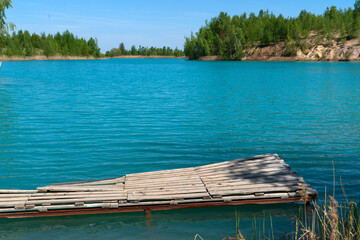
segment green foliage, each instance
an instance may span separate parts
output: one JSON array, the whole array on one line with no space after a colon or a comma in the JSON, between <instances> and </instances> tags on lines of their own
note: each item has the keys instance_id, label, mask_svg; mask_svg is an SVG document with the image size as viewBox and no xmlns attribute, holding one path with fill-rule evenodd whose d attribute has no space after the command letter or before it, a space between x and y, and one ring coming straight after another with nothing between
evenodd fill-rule
<instances>
[{"instance_id":1,"label":"green foliage","mask_svg":"<svg viewBox=\"0 0 360 240\"><path fill-rule=\"evenodd\" d=\"M56 53L55 46L53 40L48 40L50 41L46 41L45 45L44 52L43 52L45 56L49 57L50 56L54 56Z\"/></svg>"},{"instance_id":2,"label":"green foliage","mask_svg":"<svg viewBox=\"0 0 360 240\"><path fill-rule=\"evenodd\" d=\"M253 13L248 15L244 14L231 17L226 13L222 12L216 17L205 23L205 26L201 27L198 32L185 38L184 51L186 56L190 59L197 59L203 56L216 55L220 55L226 60L239 60L243 55L243 49L251 47L255 45L266 46L276 44L283 41L288 43L284 54L287 56L292 56L296 55L296 48L302 40L309 38L311 32L319 33L316 39L317 44L321 42L323 37L332 40L336 34L340 34L340 39L335 40L344 41L350 38L358 37L360 34L360 0L357 0L353 9L338 9L334 6L327 8L322 15L316 15L303 10L296 18L284 18L283 15L276 16L268 11L261 10L257 16ZM297 43L294 46L293 42ZM303 50L305 51L306 45Z\"/></svg>"},{"instance_id":3,"label":"green foliage","mask_svg":"<svg viewBox=\"0 0 360 240\"><path fill-rule=\"evenodd\" d=\"M354 6L354 13L358 15L360 15L360 0L356 0Z\"/></svg>"},{"instance_id":4,"label":"green foliage","mask_svg":"<svg viewBox=\"0 0 360 240\"><path fill-rule=\"evenodd\" d=\"M125 46L123 42L119 45L120 55L122 54L125 55L126 53Z\"/></svg>"},{"instance_id":5,"label":"green foliage","mask_svg":"<svg viewBox=\"0 0 360 240\"><path fill-rule=\"evenodd\" d=\"M285 50L282 55L282 56L289 57L293 57L297 55L297 48L296 44L292 43L288 43L286 46Z\"/></svg>"},{"instance_id":6,"label":"green foliage","mask_svg":"<svg viewBox=\"0 0 360 240\"><path fill-rule=\"evenodd\" d=\"M47 57L56 55L65 56L92 56L97 58L101 56L98 44L97 39L90 38L87 42L84 38L78 38L68 31L66 31L62 34L58 33L54 35L42 33L40 36L35 33L31 34L26 30L24 31L20 30L17 32L13 32L12 35L4 35L0 37L0 47L7 56L33 56L37 53L41 52Z\"/></svg>"},{"instance_id":7,"label":"green foliage","mask_svg":"<svg viewBox=\"0 0 360 240\"><path fill-rule=\"evenodd\" d=\"M7 17L6 18L5 10L9 8L12 8L11 2L13 1L9 0L1 0L0 3L0 35L3 35L8 34L8 33L10 29L11 31L15 29L15 25L12 23L6 23L6 21L5 21Z\"/></svg>"},{"instance_id":8,"label":"green foliage","mask_svg":"<svg viewBox=\"0 0 360 240\"><path fill-rule=\"evenodd\" d=\"M345 60L348 61L349 61L351 54L351 52L347 50L345 53Z\"/></svg>"},{"instance_id":9,"label":"green foliage","mask_svg":"<svg viewBox=\"0 0 360 240\"><path fill-rule=\"evenodd\" d=\"M132 55L151 56L149 55L158 56L175 56L177 57L184 56L184 52L180 50L176 47L174 51L172 48L168 47L165 46L161 48L151 47L144 47L140 45L137 49L135 46L136 45L132 45L130 50L126 50L125 47L124 43L120 43L119 48L114 48L109 51L106 52L105 56L110 57L120 56L127 55Z\"/></svg>"},{"instance_id":10,"label":"green foliage","mask_svg":"<svg viewBox=\"0 0 360 240\"><path fill-rule=\"evenodd\" d=\"M134 44L133 47L132 45L130 52L131 50L131 55L137 55L138 53L137 49L136 48Z\"/></svg>"}]
</instances>

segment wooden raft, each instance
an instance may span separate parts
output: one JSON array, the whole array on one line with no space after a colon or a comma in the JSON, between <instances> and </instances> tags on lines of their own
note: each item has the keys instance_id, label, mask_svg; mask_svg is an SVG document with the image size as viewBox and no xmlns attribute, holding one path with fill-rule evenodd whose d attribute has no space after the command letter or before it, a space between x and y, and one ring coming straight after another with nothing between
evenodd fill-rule
<instances>
[{"instance_id":1,"label":"wooden raft","mask_svg":"<svg viewBox=\"0 0 360 240\"><path fill-rule=\"evenodd\" d=\"M0 190L0 218L14 218L52 216L90 214L101 213L142 211L205 207L296 202L309 202L316 198L317 192L291 169L277 154L266 154L247 158L234 160L196 167L131 174L122 177L96 181L91 181L55 184L44 187L40 187L35 190Z\"/></svg>"}]
</instances>

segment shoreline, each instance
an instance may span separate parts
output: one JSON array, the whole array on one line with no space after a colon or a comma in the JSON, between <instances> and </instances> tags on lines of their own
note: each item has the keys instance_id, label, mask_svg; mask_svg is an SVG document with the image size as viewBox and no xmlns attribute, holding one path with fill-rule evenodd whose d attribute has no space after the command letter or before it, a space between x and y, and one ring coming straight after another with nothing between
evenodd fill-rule
<instances>
[{"instance_id":1,"label":"shoreline","mask_svg":"<svg viewBox=\"0 0 360 240\"><path fill-rule=\"evenodd\" d=\"M223 60L222 56L217 55L213 55L215 56L209 56L201 57L197 60L200 61L222 61L237 62L235 61L244 62L360 62L360 59L355 59L345 60L339 59L341 60L336 60L322 59L324 60L316 59L306 59L298 57L246 57L240 60Z\"/></svg>"},{"instance_id":2,"label":"shoreline","mask_svg":"<svg viewBox=\"0 0 360 240\"><path fill-rule=\"evenodd\" d=\"M0 56L0 61L41 61L64 60L96 60L119 59L187 59L186 56L177 57L173 56L161 56L153 55L149 56L135 55L127 55L111 57L103 57L97 58L93 57L71 56L54 56L48 57L39 55L37 56L26 57L12 56L11 57L5 56ZM340 60L318 59L305 59L297 56L293 57L277 57L279 56L271 57L264 56L260 57L259 56L255 57L245 57L240 60L227 60L230 62L238 61L247 62L360 62L360 59L352 59L346 60L338 59ZM215 56L210 56L200 57L197 61L226 61L222 57L218 55L213 55Z\"/></svg>"},{"instance_id":3,"label":"shoreline","mask_svg":"<svg viewBox=\"0 0 360 240\"><path fill-rule=\"evenodd\" d=\"M92 56L88 57L76 56L52 56L48 57L41 55L38 55L29 57L13 56L10 57L6 56L0 56L0 61L31 61L62 60L96 60L117 59L186 59L185 55L180 57L170 56L161 56L153 55L149 56L135 55L129 55L110 57L104 57L96 58Z\"/></svg>"}]
</instances>

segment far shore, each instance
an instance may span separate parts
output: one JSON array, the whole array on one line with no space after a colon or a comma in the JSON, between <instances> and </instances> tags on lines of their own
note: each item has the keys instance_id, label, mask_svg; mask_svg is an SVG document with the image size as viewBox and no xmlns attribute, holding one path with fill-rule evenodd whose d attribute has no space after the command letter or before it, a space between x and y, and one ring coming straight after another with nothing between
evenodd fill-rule
<instances>
[{"instance_id":1,"label":"far shore","mask_svg":"<svg viewBox=\"0 0 360 240\"><path fill-rule=\"evenodd\" d=\"M280 57L274 56L276 57L262 56L258 56L254 57L247 57L243 58L240 60L229 60L232 61L255 62L360 62L360 59L341 60L317 59L306 59L295 56L295 57ZM222 57L218 55L214 55L212 56L207 56L201 57L200 56L199 61L224 61Z\"/></svg>"},{"instance_id":2,"label":"far shore","mask_svg":"<svg viewBox=\"0 0 360 240\"><path fill-rule=\"evenodd\" d=\"M184 56L177 57L175 56L166 56L152 55L148 56L138 55L120 55L122 56L109 57L112 58L129 59L186 59L186 57ZM105 57L104 57L105 59L107 58Z\"/></svg>"},{"instance_id":3,"label":"far shore","mask_svg":"<svg viewBox=\"0 0 360 240\"><path fill-rule=\"evenodd\" d=\"M48 57L41 55L28 57L12 56L11 57L5 56L0 56L0 61L26 61L49 60L95 60L118 59L187 59L186 56L177 57L173 56L163 56L153 55L149 56L135 55L127 55L111 57L103 57L97 58L93 57L71 56L52 56ZM321 60L317 59L316 60L308 59L301 58L296 56L294 57L280 57L274 56L276 57L264 56L255 56L253 57L244 57L239 61L270 62L330 62L334 62L345 61L343 60L333 60L325 59ZM212 56L205 56L198 59L201 61L224 61L222 57L217 55ZM350 59L349 62L360 62L360 60L356 59ZM235 59L231 61L236 61Z\"/></svg>"},{"instance_id":4,"label":"far shore","mask_svg":"<svg viewBox=\"0 0 360 240\"><path fill-rule=\"evenodd\" d=\"M171 59L184 59L187 57L183 56L179 57L171 56L161 56L153 55L149 56L135 55L129 55L110 57L105 57L97 58L90 56L92 57L72 56L52 56L48 57L43 55L39 55L35 56L28 57L14 56L10 56L12 57L6 56L0 56L0 61L24 61L45 60L94 60L113 59L111 58L120 59Z\"/></svg>"}]
</instances>

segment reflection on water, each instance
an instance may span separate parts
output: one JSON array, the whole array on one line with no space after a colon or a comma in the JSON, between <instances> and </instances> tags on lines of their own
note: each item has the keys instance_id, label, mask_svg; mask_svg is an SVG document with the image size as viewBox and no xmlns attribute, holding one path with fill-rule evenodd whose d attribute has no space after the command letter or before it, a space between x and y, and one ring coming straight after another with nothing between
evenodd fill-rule
<instances>
[{"instance_id":1,"label":"reflection on water","mask_svg":"<svg viewBox=\"0 0 360 240\"><path fill-rule=\"evenodd\" d=\"M242 233L251 236L252 231L251 226L255 220L262 224L265 215L265 224L267 233L271 231L270 220L271 215L275 225L280 226L275 231L275 235L282 236L287 229L291 229L292 225L291 218L298 215L299 209L299 204L281 204L277 205L227 207L163 211L151 212L151 222L147 221L144 213L127 213L98 215L76 216L46 218L24 219L0 220L0 238L8 238L27 239L31 238L42 239L49 239L50 236L56 236L56 239L70 239L68 238L93 239L167 239L171 238L182 239L193 239L196 233L207 239L221 239L227 236L231 236L235 234L235 210L240 217L240 224Z\"/></svg>"}]
</instances>

